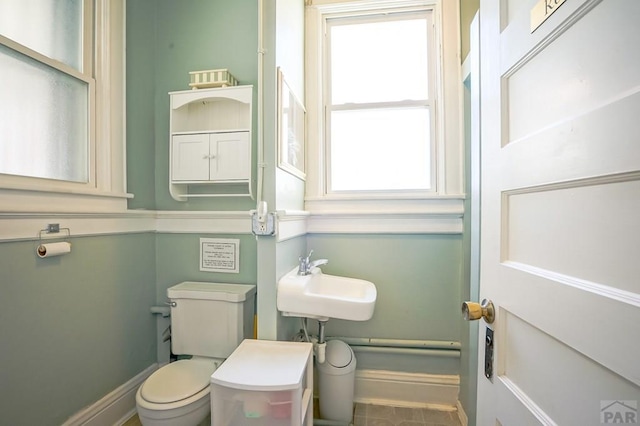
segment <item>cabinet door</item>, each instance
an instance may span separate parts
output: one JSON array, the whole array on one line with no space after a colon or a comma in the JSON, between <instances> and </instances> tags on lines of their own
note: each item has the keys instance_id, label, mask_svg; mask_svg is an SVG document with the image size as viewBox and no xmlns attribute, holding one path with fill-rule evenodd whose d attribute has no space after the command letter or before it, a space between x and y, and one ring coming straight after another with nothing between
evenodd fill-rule
<instances>
[{"instance_id":1,"label":"cabinet door","mask_svg":"<svg viewBox=\"0 0 640 426\"><path fill-rule=\"evenodd\" d=\"M234 180L247 180L250 176L250 147L249 132L233 132L231 133L218 133L210 135L211 147L210 179L215 181Z\"/></svg>"},{"instance_id":2,"label":"cabinet door","mask_svg":"<svg viewBox=\"0 0 640 426\"><path fill-rule=\"evenodd\" d=\"M205 181L209 180L210 148L210 143L209 134L191 134L187 135L173 135L172 140L172 181Z\"/></svg>"}]
</instances>

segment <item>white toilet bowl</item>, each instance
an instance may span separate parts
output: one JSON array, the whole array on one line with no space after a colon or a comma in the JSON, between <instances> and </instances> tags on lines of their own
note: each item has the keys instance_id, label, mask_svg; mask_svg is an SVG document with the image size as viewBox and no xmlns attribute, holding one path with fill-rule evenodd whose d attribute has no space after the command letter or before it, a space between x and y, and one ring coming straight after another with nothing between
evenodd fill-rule
<instances>
[{"instance_id":1,"label":"white toilet bowl","mask_svg":"<svg viewBox=\"0 0 640 426\"><path fill-rule=\"evenodd\" d=\"M136 395L136 403L139 419L144 426L196 426L205 419L210 412L210 377L222 361L210 358L195 357L188 360L180 360L164 366L153 373L139 388Z\"/></svg>"}]
</instances>

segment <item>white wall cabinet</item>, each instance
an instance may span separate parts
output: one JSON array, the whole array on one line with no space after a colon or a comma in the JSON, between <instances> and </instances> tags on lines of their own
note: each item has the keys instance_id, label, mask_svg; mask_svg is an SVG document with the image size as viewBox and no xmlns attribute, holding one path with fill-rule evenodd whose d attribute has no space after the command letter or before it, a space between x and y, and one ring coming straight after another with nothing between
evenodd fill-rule
<instances>
[{"instance_id":1,"label":"white wall cabinet","mask_svg":"<svg viewBox=\"0 0 640 426\"><path fill-rule=\"evenodd\" d=\"M173 198L180 201L185 201L190 197L229 197L240 196L253 198L251 187L251 116L252 86L238 86L224 88L171 92L170 133L170 192Z\"/></svg>"}]
</instances>

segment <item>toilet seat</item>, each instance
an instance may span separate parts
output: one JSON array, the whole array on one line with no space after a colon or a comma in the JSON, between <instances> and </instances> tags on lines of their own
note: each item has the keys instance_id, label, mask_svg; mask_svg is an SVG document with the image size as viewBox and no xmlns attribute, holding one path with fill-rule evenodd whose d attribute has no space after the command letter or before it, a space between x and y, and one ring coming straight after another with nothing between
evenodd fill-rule
<instances>
[{"instance_id":1,"label":"toilet seat","mask_svg":"<svg viewBox=\"0 0 640 426\"><path fill-rule=\"evenodd\" d=\"M210 377L220 364L222 360L211 358L195 357L189 360L181 360L164 366L154 372L147 379L138 389L136 395L136 408L142 424L149 426L192 426L200 423L210 413Z\"/></svg>"},{"instance_id":2,"label":"toilet seat","mask_svg":"<svg viewBox=\"0 0 640 426\"><path fill-rule=\"evenodd\" d=\"M216 369L216 364L213 359L194 358L187 360L180 360L162 367L147 378L140 390L140 395L145 401L155 404L170 404L187 399L205 390L208 392L210 383L210 377Z\"/></svg>"}]
</instances>

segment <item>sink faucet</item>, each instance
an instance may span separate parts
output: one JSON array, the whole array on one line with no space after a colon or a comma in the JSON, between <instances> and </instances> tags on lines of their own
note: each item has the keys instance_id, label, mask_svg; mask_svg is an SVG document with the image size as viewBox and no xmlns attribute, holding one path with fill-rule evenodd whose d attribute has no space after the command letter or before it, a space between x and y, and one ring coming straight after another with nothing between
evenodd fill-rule
<instances>
[{"instance_id":1,"label":"sink faucet","mask_svg":"<svg viewBox=\"0 0 640 426\"><path fill-rule=\"evenodd\" d=\"M309 275L313 268L323 265L328 263L328 259L318 259L310 262L310 258L314 250L311 250L308 256L304 257L299 257L299 262L298 275Z\"/></svg>"}]
</instances>

